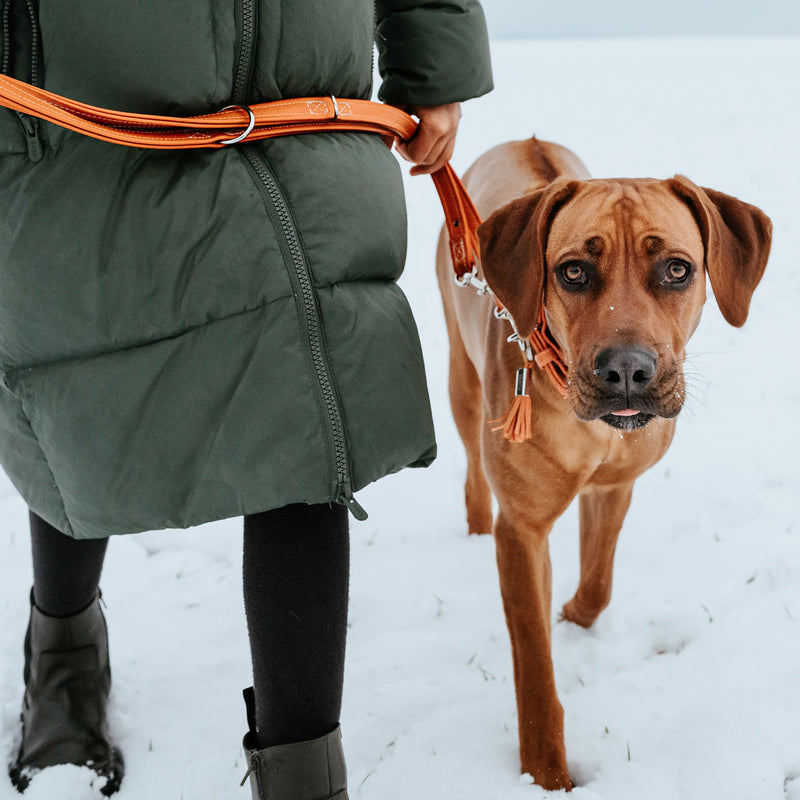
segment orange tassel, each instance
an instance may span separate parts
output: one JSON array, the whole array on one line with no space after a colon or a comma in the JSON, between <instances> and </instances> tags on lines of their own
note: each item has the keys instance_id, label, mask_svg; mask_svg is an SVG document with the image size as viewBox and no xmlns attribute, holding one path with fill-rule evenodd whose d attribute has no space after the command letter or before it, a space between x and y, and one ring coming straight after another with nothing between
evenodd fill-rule
<instances>
[{"instance_id":1,"label":"orange tassel","mask_svg":"<svg viewBox=\"0 0 800 800\"><path fill-rule=\"evenodd\" d=\"M528 366L517 371L517 376L515 396L509 411L501 424L493 428L493 431L502 430L504 438L512 442L517 443L529 440L532 434L531 425L532 403L527 391Z\"/></svg>"},{"instance_id":2,"label":"orange tassel","mask_svg":"<svg viewBox=\"0 0 800 800\"><path fill-rule=\"evenodd\" d=\"M515 443L526 441L531 438L531 398L527 395L515 397L511 407L503 423L496 427L492 428L493 431L502 430L504 438Z\"/></svg>"}]
</instances>

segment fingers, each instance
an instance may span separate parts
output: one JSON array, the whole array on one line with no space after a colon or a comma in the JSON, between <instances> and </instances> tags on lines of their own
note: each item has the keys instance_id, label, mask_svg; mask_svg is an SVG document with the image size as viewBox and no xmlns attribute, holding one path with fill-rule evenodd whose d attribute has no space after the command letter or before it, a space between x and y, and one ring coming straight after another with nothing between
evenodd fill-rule
<instances>
[{"instance_id":1,"label":"fingers","mask_svg":"<svg viewBox=\"0 0 800 800\"><path fill-rule=\"evenodd\" d=\"M421 120L417 134L409 143L398 145L398 150L402 156L415 165L411 170L411 175L425 174L442 166L453 154L455 135L442 127L427 124Z\"/></svg>"},{"instance_id":2,"label":"fingers","mask_svg":"<svg viewBox=\"0 0 800 800\"><path fill-rule=\"evenodd\" d=\"M461 116L460 103L455 103L440 106L412 107L405 109L419 118L419 126L416 134L409 142L400 144L397 149L401 156L415 165L410 171L412 175L430 174L439 170L449 161L453 154L458 127Z\"/></svg>"}]
</instances>

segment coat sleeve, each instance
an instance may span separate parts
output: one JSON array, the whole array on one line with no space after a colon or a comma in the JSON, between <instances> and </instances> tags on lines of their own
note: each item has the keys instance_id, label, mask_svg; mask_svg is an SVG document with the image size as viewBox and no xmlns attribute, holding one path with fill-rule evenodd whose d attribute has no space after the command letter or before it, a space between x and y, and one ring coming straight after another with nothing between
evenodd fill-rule
<instances>
[{"instance_id":1,"label":"coat sleeve","mask_svg":"<svg viewBox=\"0 0 800 800\"><path fill-rule=\"evenodd\" d=\"M463 101L484 94L492 89L492 82L488 38L484 15L478 0L376 0L376 39L379 56L379 68L383 81L379 94L380 100L395 105L436 105Z\"/></svg>"}]
</instances>

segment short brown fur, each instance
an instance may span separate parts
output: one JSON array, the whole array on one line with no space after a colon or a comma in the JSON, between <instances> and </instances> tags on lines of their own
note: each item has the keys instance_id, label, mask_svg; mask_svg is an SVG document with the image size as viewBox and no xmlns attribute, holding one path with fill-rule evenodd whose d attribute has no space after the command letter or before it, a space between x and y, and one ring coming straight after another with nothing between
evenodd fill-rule
<instances>
[{"instance_id":1,"label":"short brown fur","mask_svg":"<svg viewBox=\"0 0 800 800\"><path fill-rule=\"evenodd\" d=\"M569 368L569 398L564 400L542 372L533 369L530 392L533 406L532 439L512 444L486 424L504 415L513 397L515 371L524 364L520 349L506 341L511 329L492 315L494 300L455 286L443 232L436 263L450 342L450 391L452 410L467 454L466 505L470 533L494 532L503 603L512 647L518 714L521 767L546 789L571 789L564 744L563 711L556 692L551 654L551 570L547 538L552 525L577 495L580 506L580 580L575 594L562 610L563 618L588 628L610 601L614 552L636 478L660 459L671 442L684 395L682 366L686 342L700 321L707 272L724 317L734 326L744 323L752 294L766 266L771 234L770 220L757 209L722 193L698 187L686 179L592 181L578 157L559 145L535 140L502 144L482 156L465 175L465 183L484 221L481 227L482 274L524 335L530 333L544 297L548 322ZM635 403L648 407L646 436L610 426L632 418L618 416L631 401L614 393L613 372L602 382L604 353L646 352L654 374ZM578 289L564 280L563 264L583 264L593 278ZM683 264L691 265L691 277L682 282ZM491 495L499 505L493 520Z\"/></svg>"}]
</instances>

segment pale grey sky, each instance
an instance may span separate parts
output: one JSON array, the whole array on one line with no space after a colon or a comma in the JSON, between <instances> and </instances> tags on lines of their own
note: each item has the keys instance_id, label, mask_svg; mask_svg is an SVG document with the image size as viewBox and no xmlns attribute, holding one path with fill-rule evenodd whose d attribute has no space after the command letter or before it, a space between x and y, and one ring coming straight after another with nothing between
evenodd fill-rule
<instances>
[{"instance_id":1,"label":"pale grey sky","mask_svg":"<svg viewBox=\"0 0 800 800\"><path fill-rule=\"evenodd\" d=\"M491 35L496 38L515 37L727 35L800 35L800 0L483 0Z\"/></svg>"}]
</instances>

